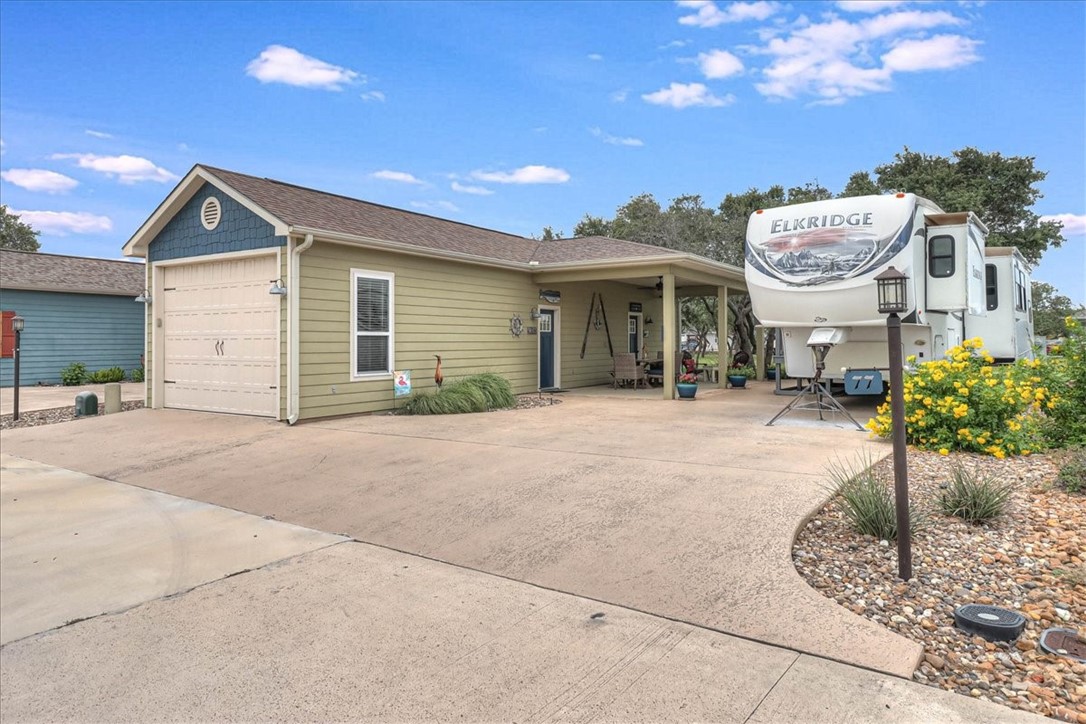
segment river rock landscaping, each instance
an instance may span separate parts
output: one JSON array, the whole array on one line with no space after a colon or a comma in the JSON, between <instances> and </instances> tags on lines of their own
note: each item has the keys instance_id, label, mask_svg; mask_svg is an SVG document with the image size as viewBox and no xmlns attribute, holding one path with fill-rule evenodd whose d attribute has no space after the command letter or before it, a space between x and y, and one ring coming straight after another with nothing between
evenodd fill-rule
<instances>
[{"instance_id":1,"label":"river rock landscaping","mask_svg":"<svg viewBox=\"0 0 1086 724\"><path fill-rule=\"evenodd\" d=\"M0 416L0 429L4 430L9 429L53 424L77 419L74 404L66 407L20 412L20 419L14 422L12 414ZM126 401L122 403L121 411L124 412L142 408L144 405L143 401ZM99 404L98 415L105 415L104 405Z\"/></svg>"},{"instance_id":2,"label":"river rock landscaping","mask_svg":"<svg viewBox=\"0 0 1086 724\"><path fill-rule=\"evenodd\" d=\"M1046 652L1038 644L1043 631L1051 627L1071 629L1086 637L1086 494L1066 492L1055 484L1061 458L1038 455L1003 459L962 453L946 455L909 449L909 496L926 521L912 538L913 576L907 583L897 577L896 542L861 535L850 527L837 496L816 512L794 541L793 558L796 568L811 586L848 609L923 645L924 655L912 678L925 684L1061 720L1086 724L1086 663ZM951 477L955 462L1017 483L1004 516L977 526L939 512L936 502ZM991 642L955 628L954 609L971 602L1016 610L1026 618L1026 629L1015 642ZM889 456L874 467L883 480L893 481L892 460Z\"/></svg>"}]
</instances>

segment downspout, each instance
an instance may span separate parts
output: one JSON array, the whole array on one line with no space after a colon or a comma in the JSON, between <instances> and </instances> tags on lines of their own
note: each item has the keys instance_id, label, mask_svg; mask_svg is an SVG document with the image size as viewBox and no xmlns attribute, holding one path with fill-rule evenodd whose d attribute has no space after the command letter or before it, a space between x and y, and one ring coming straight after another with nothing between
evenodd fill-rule
<instances>
[{"instance_id":1,"label":"downspout","mask_svg":"<svg viewBox=\"0 0 1086 724\"><path fill-rule=\"evenodd\" d=\"M311 247L314 241L313 234L306 234L303 242L291 251L289 259L289 279L290 289L288 309L288 392L287 421L291 426L297 422L300 412L300 366L299 362L300 348L299 326L301 281L300 272L300 255Z\"/></svg>"}]
</instances>

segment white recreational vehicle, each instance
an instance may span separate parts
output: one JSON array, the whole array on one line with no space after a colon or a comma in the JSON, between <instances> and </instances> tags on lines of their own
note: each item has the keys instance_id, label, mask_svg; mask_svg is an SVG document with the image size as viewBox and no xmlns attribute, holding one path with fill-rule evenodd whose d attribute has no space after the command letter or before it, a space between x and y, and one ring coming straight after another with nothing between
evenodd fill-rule
<instances>
[{"instance_id":1,"label":"white recreational vehicle","mask_svg":"<svg viewBox=\"0 0 1086 724\"><path fill-rule=\"evenodd\" d=\"M909 193L843 198L761 210L751 215L747 230L745 274L754 314L764 326L780 328L785 368L789 377L812 378L817 374L813 347L820 343L826 359L822 379L844 382L847 393L880 394L883 390L881 373L888 368L886 317L877 312L876 276L891 266L907 275L909 309L902 315L903 354L921 361L943 358L947 350L969 337L981 336L993 357L1009 359L1031 355L1032 325L1029 304L1029 270L1017 249L993 249L985 260L986 226L971 212L945 213L932 202Z\"/></svg>"}]
</instances>

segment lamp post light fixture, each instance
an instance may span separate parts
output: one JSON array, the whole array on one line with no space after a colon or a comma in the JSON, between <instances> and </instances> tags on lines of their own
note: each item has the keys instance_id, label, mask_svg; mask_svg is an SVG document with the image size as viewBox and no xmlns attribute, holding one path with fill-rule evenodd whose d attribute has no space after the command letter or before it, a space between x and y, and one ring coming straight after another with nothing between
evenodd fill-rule
<instances>
[{"instance_id":1,"label":"lamp post light fixture","mask_svg":"<svg viewBox=\"0 0 1086 724\"><path fill-rule=\"evenodd\" d=\"M878 313L888 314L887 320L892 428L899 577L906 582L912 577L911 539L906 450L905 412L903 394L903 363L900 314L907 311L907 276L892 266L875 277L878 294Z\"/></svg>"},{"instance_id":2,"label":"lamp post light fixture","mask_svg":"<svg viewBox=\"0 0 1086 724\"><path fill-rule=\"evenodd\" d=\"M20 316L16 315L11 319L12 328L15 338L13 366L13 421L18 421L20 412L19 405L20 369L21 345L21 334L25 326L25 319Z\"/></svg>"}]
</instances>

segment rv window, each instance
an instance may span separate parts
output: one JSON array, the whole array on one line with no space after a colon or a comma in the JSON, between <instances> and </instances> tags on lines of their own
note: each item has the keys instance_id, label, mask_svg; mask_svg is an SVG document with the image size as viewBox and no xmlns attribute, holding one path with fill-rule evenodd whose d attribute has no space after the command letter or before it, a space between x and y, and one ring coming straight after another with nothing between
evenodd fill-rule
<instances>
[{"instance_id":1,"label":"rv window","mask_svg":"<svg viewBox=\"0 0 1086 724\"><path fill-rule=\"evenodd\" d=\"M1025 279L1025 274L1019 266L1015 265L1014 270L1015 298L1015 307L1017 311L1026 311L1027 307L1027 293Z\"/></svg>"},{"instance_id":2,"label":"rv window","mask_svg":"<svg viewBox=\"0 0 1086 724\"><path fill-rule=\"evenodd\" d=\"M954 275L954 238L947 235L934 236L929 241L929 275L935 278L945 278Z\"/></svg>"},{"instance_id":3,"label":"rv window","mask_svg":"<svg viewBox=\"0 0 1086 724\"><path fill-rule=\"evenodd\" d=\"M985 264L986 295L986 302L987 310L990 311L997 309L998 305L998 292L996 268L994 264Z\"/></svg>"}]
</instances>

